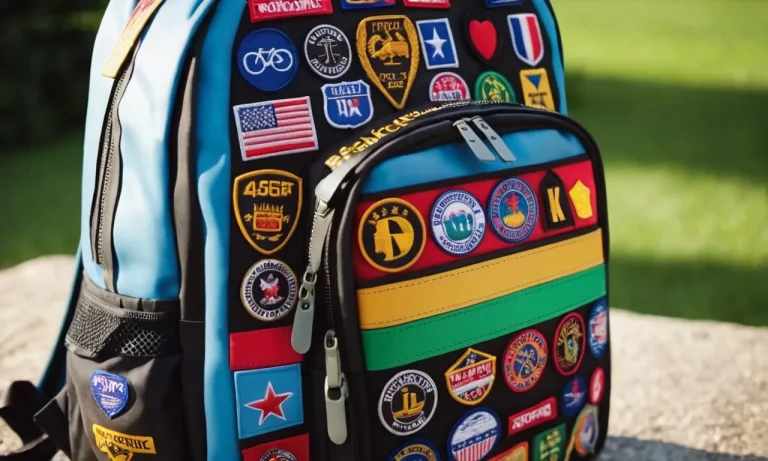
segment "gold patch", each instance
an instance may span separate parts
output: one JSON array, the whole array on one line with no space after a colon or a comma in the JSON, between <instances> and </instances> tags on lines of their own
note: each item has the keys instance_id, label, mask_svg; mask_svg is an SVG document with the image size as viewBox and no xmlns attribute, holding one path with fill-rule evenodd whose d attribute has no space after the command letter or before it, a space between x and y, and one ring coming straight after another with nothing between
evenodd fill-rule
<instances>
[{"instance_id":1,"label":"gold patch","mask_svg":"<svg viewBox=\"0 0 768 461\"><path fill-rule=\"evenodd\" d=\"M493 71L486 71L479 76L475 85L475 98L479 100L487 100L499 102L509 102L513 103L517 101L515 93L509 81L502 75Z\"/></svg>"},{"instance_id":2,"label":"gold patch","mask_svg":"<svg viewBox=\"0 0 768 461\"><path fill-rule=\"evenodd\" d=\"M118 73L130 51L153 14L165 0L141 0L136 7L123 30L117 42L113 48L108 59L103 68L102 75L109 78L116 78Z\"/></svg>"},{"instance_id":3,"label":"gold patch","mask_svg":"<svg viewBox=\"0 0 768 461\"><path fill-rule=\"evenodd\" d=\"M592 217L593 213L591 201L591 192L589 188L583 184L582 180L578 180L569 191L569 195L576 211L577 216L581 219L588 219Z\"/></svg>"},{"instance_id":4,"label":"gold patch","mask_svg":"<svg viewBox=\"0 0 768 461\"><path fill-rule=\"evenodd\" d=\"M365 18L359 23L356 34L358 55L369 78L396 109L403 109L414 82L418 70L420 55L418 37L415 27L409 18L403 15L387 15Z\"/></svg>"},{"instance_id":5,"label":"gold patch","mask_svg":"<svg viewBox=\"0 0 768 461\"><path fill-rule=\"evenodd\" d=\"M542 108L554 111L555 106L547 73L545 68L522 70L520 76L525 103L528 106Z\"/></svg>"},{"instance_id":6,"label":"gold patch","mask_svg":"<svg viewBox=\"0 0 768 461\"><path fill-rule=\"evenodd\" d=\"M97 448L101 451L107 454L111 461L130 461L135 454L146 454L153 455L157 454L153 438L146 436L137 436L125 434L110 430L94 423L92 427Z\"/></svg>"},{"instance_id":7,"label":"gold patch","mask_svg":"<svg viewBox=\"0 0 768 461\"><path fill-rule=\"evenodd\" d=\"M393 273L400 272L412 266L419 258L424 250L426 239L425 223L419 211L413 205L406 201L398 198L387 198L372 204L363 215L359 224L358 235L358 240L362 256L372 266L384 272Z\"/></svg>"},{"instance_id":8,"label":"gold patch","mask_svg":"<svg viewBox=\"0 0 768 461\"><path fill-rule=\"evenodd\" d=\"M234 182L233 191L233 206L238 225L243 235L253 248L265 255L271 255L283 248L296 230L302 205L303 185L302 179L291 173L281 170L267 169L250 172L237 177Z\"/></svg>"}]
</instances>

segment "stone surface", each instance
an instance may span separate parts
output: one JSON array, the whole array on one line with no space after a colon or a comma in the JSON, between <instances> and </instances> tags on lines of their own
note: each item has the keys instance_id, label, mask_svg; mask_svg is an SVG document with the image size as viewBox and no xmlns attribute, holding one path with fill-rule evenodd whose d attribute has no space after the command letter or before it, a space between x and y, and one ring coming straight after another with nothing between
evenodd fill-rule
<instances>
[{"instance_id":1,"label":"stone surface","mask_svg":"<svg viewBox=\"0 0 768 461\"><path fill-rule=\"evenodd\" d=\"M613 389L611 407L610 435L601 461L768 461L768 330L721 323L682 320L639 315L612 308L611 317L613 356ZM44 366L51 346L56 337L70 282L73 265L69 257L45 257L0 272L0 390L5 388L11 379L36 379ZM0 455L19 442L0 422Z\"/></svg>"}]
</instances>

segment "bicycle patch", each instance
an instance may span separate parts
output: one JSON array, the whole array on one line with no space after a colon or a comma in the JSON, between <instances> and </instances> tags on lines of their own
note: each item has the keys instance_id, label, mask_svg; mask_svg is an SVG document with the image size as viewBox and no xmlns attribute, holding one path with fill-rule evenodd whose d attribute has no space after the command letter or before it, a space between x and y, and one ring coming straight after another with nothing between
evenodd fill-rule
<instances>
[{"instance_id":1,"label":"bicycle patch","mask_svg":"<svg viewBox=\"0 0 768 461\"><path fill-rule=\"evenodd\" d=\"M238 64L241 74L248 83L263 92L276 92L284 88L293 80L297 73L298 67L297 51L293 43L286 34L276 29L260 29L248 35L240 44L237 55Z\"/></svg>"}]
</instances>

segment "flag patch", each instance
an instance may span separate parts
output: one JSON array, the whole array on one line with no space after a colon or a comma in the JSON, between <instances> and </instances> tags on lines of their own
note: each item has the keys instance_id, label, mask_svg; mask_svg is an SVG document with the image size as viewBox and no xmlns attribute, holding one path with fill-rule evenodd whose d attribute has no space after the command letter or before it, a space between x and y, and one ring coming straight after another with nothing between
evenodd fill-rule
<instances>
[{"instance_id":1,"label":"flag patch","mask_svg":"<svg viewBox=\"0 0 768 461\"><path fill-rule=\"evenodd\" d=\"M451 461L480 461L494 449L500 438L501 426L498 416L491 410L487 408L479 408L464 415L455 425L448 438L448 453Z\"/></svg>"},{"instance_id":2,"label":"flag patch","mask_svg":"<svg viewBox=\"0 0 768 461\"><path fill-rule=\"evenodd\" d=\"M508 19L511 36L515 53L521 61L531 66L536 66L542 59L544 55L544 44L542 35L537 16L530 13L508 15Z\"/></svg>"},{"instance_id":3,"label":"flag patch","mask_svg":"<svg viewBox=\"0 0 768 461\"><path fill-rule=\"evenodd\" d=\"M234 377L237 406L238 432L240 439L251 437L302 424L304 420L302 396L302 385L300 364L281 367L235 372Z\"/></svg>"},{"instance_id":4,"label":"flag patch","mask_svg":"<svg viewBox=\"0 0 768 461\"><path fill-rule=\"evenodd\" d=\"M453 68L459 67L459 62L455 44L451 28L447 18L426 20L416 22L426 67L428 69Z\"/></svg>"}]
</instances>

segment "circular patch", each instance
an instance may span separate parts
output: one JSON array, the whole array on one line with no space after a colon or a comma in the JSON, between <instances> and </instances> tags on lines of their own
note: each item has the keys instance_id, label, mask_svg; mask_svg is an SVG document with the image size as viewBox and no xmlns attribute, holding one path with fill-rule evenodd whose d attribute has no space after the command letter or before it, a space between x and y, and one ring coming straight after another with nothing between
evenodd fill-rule
<instances>
[{"instance_id":1,"label":"circular patch","mask_svg":"<svg viewBox=\"0 0 768 461\"><path fill-rule=\"evenodd\" d=\"M485 408L479 408L466 414L456 423L448 437L448 453L451 461L480 461L494 449L501 437L501 425L498 417L492 410Z\"/></svg>"},{"instance_id":2,"label":"circular patch","mask_svg":"<svg viewBox=\"0 0 768 461\"><path fill-rule=\"evenodd\" d=\"M408 442L394 450L389 456L388 461L440 461L440 457L438 451L429 441L423 440L414 440Z\"/></svg>"},{"instance_id":3,"label":"circular patch","mask_svg":"<svg viewBox=\"0 0 768 461\"><path fill-rule=\"evenodd\" d=\"M430 87L430 101L457 101L470 99L470 92L469 87L465 80L457 74L452 72L443 72L436 75L432 80Z\"/></svg>"},{"instance_id":4,"label":"circular patch","mask_svg":"<svg viewBox=\"0 0 768 461\"><path fill-rule=\"evenodd\" d=\"M574 447L579 454L583 456L594 453L599 436L599 425L597 407L587 404L577 418L574 428L572 438Z\"/></svg>"},{"instance_id":5,"label":"circular patch","mask_svg":"<svg viewBox=\"0 0 768 461\"><path fill-rule=\"evenodd\" d=\"M510 389L515 392L525 392L535 386L544 372L548 356L548 348L544 335L537 330L529 329L521 333L510 342L505 352L504 363L504 378Z\"/></svg>"},{"instance_id":6,"label":"circular patch","mask_svg":"<svg viewBox=\"0 0 768 461\"><path fill-rule=\"evenodd\" d=\"M475 84L475 100L486 100L498 102L508 102L512 103L516 102L516 95L510 82L502 75L494 71L486 71L479 76Z\"/></svg>"},{"instance_id":7,"label":"circular patch","mask_svg":"<svg viewBox=\"0 0 768 461\"><path fill-rule=\"evenodd\" d=\"M368 208L361 218L358 231L358 242L364 259L372 266L382 271L392 273L403 271L415 263L423 252L426 240L426 232L424 220L418 210L411 204L401 199L395 198L387 198L375 203Z\"/></svg>"},{"instance_id":8,"label":"circular patch","mask_svg":"<svg viewBox=\"0 0 768 461\"><path fill-rule=\"evenodd\" d=\"M590 351L597 359L602 358L607 348L608 338L608 311L606 301L603 299L596 302L592 308L590 313L588 334Z\"/></svg>"},{"instance_id":9,"label":"circular patch","mask_svg":"<svg viewBox=\"0 0 768 461\"><path fill-rule=\"evenodd\" d=\"M260 320L269 322L277 320L287 315L295 305L297 293L297 280L295 275L287 265L281 261L273 259L266 259L258 262L251 267L243 280L241 287L241 299L249 314Z\"/></svg>"},{"instance_id":10,"label":"circular patch","mask_svg":"<svg viewBox=\"0 0 768 461\"><path fill-rule=\"evenodd\" d=\"M566 376L574 374L577 370L583 358L585 345L585 329L583 317L576 313L572 313L565 316L557 327L554 344L554 348L555 364L557 369L562 375Z\"/></svg>"},{"instance_id":11,"label":"circular patch","mask_svg":"<svg viewBox=\"0 0 768 461\"><path fill-rule=\"evenodd\" d=\"M471 252L479 246L484 236L486 225L485 213L480 203L473 195L461 190L451 190L442 194L434 203L431 213L431 227L435 240L441 248L451 255L463 255Z\"/></svg>"},{"instance_id":12,"label":"circular patch","mask_svg":"<svg viewBox=\"0 0 768 461\"><path fill-rule=\"evenodd\" d=\"M237 57L240 72L249 84L264 92L275 92L281 90L293 80L298 70L297 52L293 43L287 35L276 29L267 28L258 30L246 36L239 46Z\"/></svg>"},{"instance_id":13,"label":"circular patch","mask_svg":"<svg viewBox=\"0 0 768 461\"><path fill-rule=\"evenodd\" d=\"M577 413L582 408L586 401L587 390L585 382L582 378L577 376L567 383L562 393L563 414L566 416L571 416Z\"/></svg>"},{"instance_id":14,"label":"circular patch","mask_svg":"<svg viewBox=\"0 0 768 461\"><path fill-rule=\"evenodd\" d=\"M603 368L597 368L593 373L590 380L589 399L592 404L596 405L600 403L604 394L605 386L605 373Z\"/></svg>"},{"instance_id":15,"label":"circular patch","mask_svg":"<svg viewBox=\"0 0 768 461\"><path fill-rule=\"evenodd\" d=\"M427 424L433 416L437 405L437 388L430 376L423 372L416 370L405 370L394 376L384 387L379 400L378 409L381 422L388 431L399 436L409 435L417 432Z\"/></svg>"},{"instance_id":16,"label":"circular patch","mask_svg":"<svg viewBox=\"0 0 768 461\"><path fill-rule=\"evenodd\" d=\"M305 56L311 69L320 76L331 80L339 78L349 70L352 60L352 51L350 43L347 37L341 30L334 26L326 24L316 26L310 31L306 38L304 46Z\"/></svg>"},{"instance_id":17,"label":"circular patch","mask_svg":"<svg viewBox=\"0 0 768 461\"><path fill-rule=\"evenodd\" d=\"M499 237L508 242L514 243L523 241L531 235L534 230L538 215L536 198L530 186L525 181L515 178L505 180L498 184L491 195L489 202L489 214L491 221L491 226Z\"/></svg>"},{"instance_id":18,"label":"circular patch","mask_svg":"<svg viewBox=\"0 0 768 461\"><path fill-rule=\"evenodd\" d=\"M259 461L298 461L296 456L289 452L285 450L281 449L272 449L263 454Z\"/></svg>"}]
</instances>

